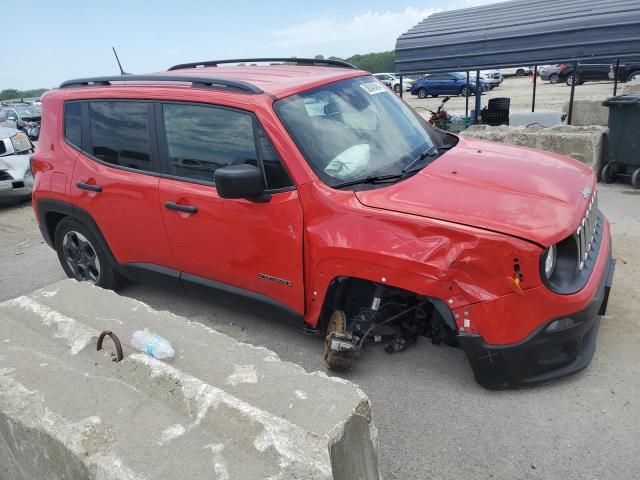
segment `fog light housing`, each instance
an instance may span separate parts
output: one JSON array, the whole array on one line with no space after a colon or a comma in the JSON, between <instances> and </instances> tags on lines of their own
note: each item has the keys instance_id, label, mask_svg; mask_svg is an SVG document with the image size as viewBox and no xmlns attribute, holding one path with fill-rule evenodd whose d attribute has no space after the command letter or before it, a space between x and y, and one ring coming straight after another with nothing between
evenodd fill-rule
<instances>
[{"instance_id":1,"label":"fog light housing","mask_svg":"<svg viewBox=\"0 0 640 480\"><path fill-rule=\"evenodd\" d=\"M577 324L573 319L569 317L565 317L554 321L549 324L546 329L546 332L551 333L556 332L567 329L572 327Z\"/></svg>"}]
</instances>

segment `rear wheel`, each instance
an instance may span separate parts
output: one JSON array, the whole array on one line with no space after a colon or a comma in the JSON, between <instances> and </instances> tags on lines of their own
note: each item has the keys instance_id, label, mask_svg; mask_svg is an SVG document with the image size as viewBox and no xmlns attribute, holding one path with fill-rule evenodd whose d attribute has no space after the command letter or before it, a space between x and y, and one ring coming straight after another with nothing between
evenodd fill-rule
<instances>
[{"instance_id":1,"label":"rear wheel","mask_svg":"<svg viewBox=\"0 0 640 480\"><path fill-rule=\"evenodd\" d=\"M103 288L112 289L117 288L120 278L109 257L101 247L99 242L86 226L74 219L68 217L60 221L55 232L55 245L59 260L68 277L81 281L87 281Z\"/></svg>"},{"instance_id":2,"label":"rear wheel","mask_svg":"<svg viewBox=\"0 0 640 480\"><path fill-rule=\"evenodd\" d=\"M559 81L559 74L555 73L553 74L551 74L549 78L549 82L552 84L557 84Z\"/></svg>"},{"instance_id":3,"label":"rear wheel","mask_svg":"<svg viewBox=\"0 0 640 480\"><path fill-rule=\"evenodd\" d=\"M465 96L470 96L473 94L471 90L468 86L463 86L460 92L460 95Z\"/></svg>"},{"instance_id":4,"label":"rear wheel","mask_svg":"<svg viewBox=\"0 0 640 480\"><path fill-rule=\"evenodd\" d=\"M628 75L627 80L628 81L640 80L640 71L634 71L636 72L632 72Z\"/></svg>"},{"instance_id":5,"label":"rear wheel","mask_svg":"<svg viewBox=\"0 0 640 480\"><path fill-rule=\"evenodd\" d=\"M395 93L399 93L400 91L400 84L395 84L393 87L393 89Z\"/></svg>"},{"instance_id":6,"label":"rear wheel","mask_svg":"<svg viewBox=\"0 0 640 480\"><path fill-rule=\"evenodd\" d=\"M518 69L516 72L516 76L521 77L525 76L526 74L525 70L523 69Z\"/></svg>"},{"instance_id":7,"label":"rear wheel","mask_svg":"<svg viewBox=\"0 0 640 480\"><path fill-rule=\"evenodd\" d=\"M640 189L640 168L637 168L633 173L631 178L631 182L632 186L636 189Z\"/></svg>"},{"instance_id":8,"label":"rear wheel","mask_svg":"<svg viewBox=\"0 0 640 480\"><path fill-rule=\"evenodd\" d=\"M426 98L428 94L427 90L424 88L420 88L417 93L418 93L418 97L422 99Z\"/></svg>"}]
</instances>

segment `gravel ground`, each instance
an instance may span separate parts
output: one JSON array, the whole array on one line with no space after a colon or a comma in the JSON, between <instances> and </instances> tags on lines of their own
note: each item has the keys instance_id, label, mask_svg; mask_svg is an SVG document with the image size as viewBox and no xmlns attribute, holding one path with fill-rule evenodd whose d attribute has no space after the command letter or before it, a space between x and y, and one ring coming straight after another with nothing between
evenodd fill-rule
<instances>
[{"instance_id":1,"label":"gravel ground","mask_svg":"<svg viewBox=\"0 0 640 480\"><path fill-rule=\"evenodd\" d=\"M495 392L485 390L476 384L463 353L453 348L432 346L425 338L405 353L389 356L379 347L366 352L351 372L342 376L360 384L372 400L375 424L379 427L381 468L385 479L630 479L637 479L640 468L640 410L639 406L640 388L640 320L635 315L640 308L640 256L636 253L640 240L640 192L623 185L608 186L600 185L600 205L612 223L615 255L618 261L608 313L601 326L595 358L587 370L570 378L527 390ZM284 359L300 364L309 371L321 369L320 338L307 336L278 310L227 294L212 292L206 296L196 296L159 286L129 284L120 293L142 300L157 309L166 309L202 322L241 340L272 349ZM54 251L42 242L30 205L24 204L0 209L0 300L26 293L64 277Z\"/></svg>"},{"instance_id":2,"label":"gravel ground","mask_svg":"<svg viewBox=\"0 0 640 480\"><path fill-rule=\"evenodd\" d=\"M486 93L482 97L482 107L486 106L489 99L499 97L507 97L511 98L510 111L515 112L531 112L531 107L533 84L530 77L510 77L505 79L501 85ZM536 98L536 111L557 112L562 111L565 103L569 101L570 87L563 83L553 85L548 82L542 82L538 78ZM613 95L613 81L589 82L575 87L575 99L603 100ZM406 101L415 108L421 107L435 111L444 97L420 99L407 93L403 96ZM451 97L444 108L451 114L464 115L465 111L465 96ZM469 97L469 107L471 111L475 103L475 97ZM419 112L428 116L428 112L421 111L417 108ZM623 87L619 85L618 93L620 93Z\"/></svg>"}]
</instances>

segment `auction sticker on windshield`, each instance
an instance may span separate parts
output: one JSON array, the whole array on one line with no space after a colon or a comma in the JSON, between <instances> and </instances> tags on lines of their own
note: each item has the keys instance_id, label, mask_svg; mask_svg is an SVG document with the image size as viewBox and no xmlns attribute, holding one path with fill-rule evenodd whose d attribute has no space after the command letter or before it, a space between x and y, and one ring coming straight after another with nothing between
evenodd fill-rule
<instances>
[{"instance_id":1,"label":"auction sticker on windshield","mask_svg":"<svg viewBox=\"0 0 640 480\"><path fill-rule=\"evenodd\" d=\"M385 86L377 82L370 82L361 84L360 83L360 87L365 90L365 91L371 95L375 95L376 94L385 92L390 90Z\"/></svg>"}]
</instances>

